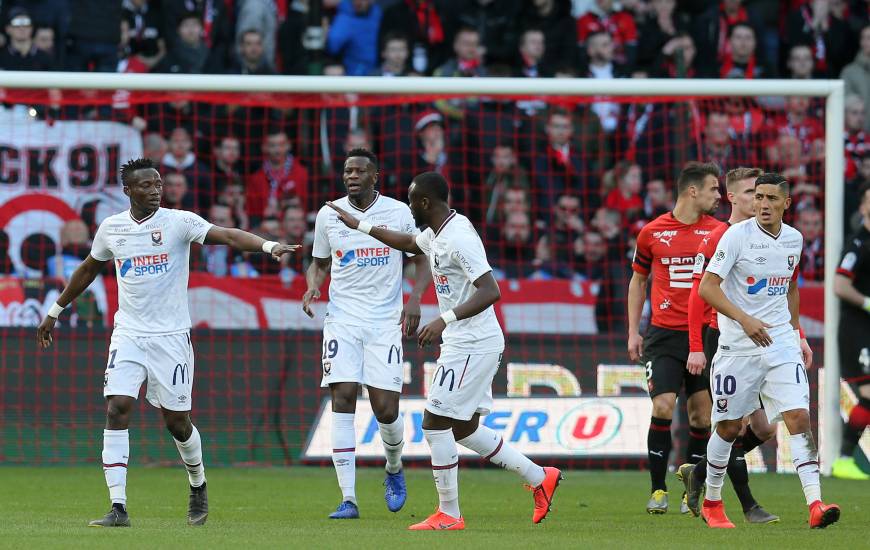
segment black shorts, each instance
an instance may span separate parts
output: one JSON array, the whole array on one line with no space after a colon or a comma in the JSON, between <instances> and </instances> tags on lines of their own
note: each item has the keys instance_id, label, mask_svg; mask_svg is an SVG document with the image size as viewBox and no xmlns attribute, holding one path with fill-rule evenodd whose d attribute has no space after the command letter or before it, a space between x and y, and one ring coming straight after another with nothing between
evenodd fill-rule
<instances>
[{"instance_id":1,"label":"black shorts","mask_svg":"<svg viewBox=\"0 0 870 550\"><path fill-rule=\"evenodd\" d=\"M689 350L688 332L662 328L651 325L644 338L643 353L643 361L646 368L649 396L653 397L666 393L680 393L681 388L685 387L685 392L688 397L698 391L709 390L709 376L702 375L690 375L686 368Z\"/></svg>"},{"instance_id":2,"label":"black shorts","mask_svg":"<svg viewBox=\"0 0 870 550\"><path fill-rule=\"evenodd\" d=\"M703 335L703 349L707 362L705 369L708 372L713 359L718 349L718 344L720 333L720 331L716 328L705 326L705 331Z\"/></svg>"},{"instance_id":3,"label":"black shorts","mask_svg":"<svg viewBox=\"0 0 870 550\"><path fill-rule=\"evenodd\" d=\"M838 341L840 356L841 377L847 382L855 386L870 384L870 316L862 313L862 316L846 314L842 315L838 330Z\"/></svg>"}]
</instances>

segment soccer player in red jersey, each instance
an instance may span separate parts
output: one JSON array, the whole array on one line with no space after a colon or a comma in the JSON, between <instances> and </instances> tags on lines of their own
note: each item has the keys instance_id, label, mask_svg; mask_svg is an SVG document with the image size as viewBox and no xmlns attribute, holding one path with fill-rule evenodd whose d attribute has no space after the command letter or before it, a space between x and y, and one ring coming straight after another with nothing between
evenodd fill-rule
<instances>
[{"instance_id":1,"label":"soccer player in red jersey","mask_svg":"<svg viewBox=\"0 0 870 550\"><path fill-rule=\"evenodd\" d=\"M701 241L722 223L708 214L717 209L720 198L718 175L720 169L716 164L689 163L680 174L677 184L678 198L673 211L660 216L645 226L638 236L632 267L634 272L628 289L628 352L632 361L643 361L646 367L649 394L653 403L652 417L648 434L648 452L652 491L647 507L647 513L662 514L668 510L668 498L665 480L672 441L670 429L678 392L685 386L689 419L688 462L696 462L703 457L710 426L711 403L708 379L702 374L689 374L686 368L689 350L688 333L688 305L695 254ZM644 338L640 333L640 325L650 277L652 275L650 305L652 311L650 325Z\"/></svg>"},{"instance_id":2,"label":"soccer player in red jersey","mask_svg":"<svg viewBox=\"0 0 870 550\"><path fill-rule=\"evenodd\" d=\"M686 367L691 374L699 374L706 370L708 357L712 360L718 346L719 335L717 315L698 295L698 289L702 275L714 253L722 234L732 225L754 216L755 179L764 172L759 168L740 167L729 171L726 176L726 187L727 197L732 206L732 212L728 222L721 225L702 241L695 260L693 283L689 300L689 343L690 351ZM769 439L775 434L775 427L769 423L762 408L748 416L749 424L745 427L745 431L734 443L728 465L728 476L740 501L747 521L751 523L776 523L779 518L763 509L755 500L749 487L748 473L744 456L748 452ZM695 517L700 513L700 493L706 478L706 458L694 464L686 463L678 469L677 476L686 485L687 505ZM708 369L705 376L709 377Z\"/></svg>"}]
</instances>

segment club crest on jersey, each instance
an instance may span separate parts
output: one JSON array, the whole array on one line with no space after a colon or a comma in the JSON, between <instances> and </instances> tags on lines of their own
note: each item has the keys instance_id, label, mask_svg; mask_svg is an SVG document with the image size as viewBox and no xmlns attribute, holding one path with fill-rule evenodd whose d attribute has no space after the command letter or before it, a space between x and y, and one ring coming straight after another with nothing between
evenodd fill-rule
<instances>
[{"instance_id":1,"label":"club crest on jersey","mask_svg":"<svg viewBox=\"0 0 870 550\"><path fill-rule=\"evenodd\" d=\"M797 259L795 255L789 255L787 259L788 267L789 270L793 270L795 267Z\"/></svg>"},{"instance_id":2,"label":"club crest on jersey","mask_svg":"<svg viewBox=\"0 0 870 550\"><path fill-rule=\"evenodd\" d=\"M723 413L727 412L728 400L725 398L718 398L716 401L717 412L719 413Z\"/></svg>"},{"instance_id":3,"label":"club crest on jersey","mask_svg":"<svg viewBox=\"0 0 870 550\"><path fill-rule=\"evenodd\" d=\"M159 246L163 244L162 239L162 231L160 230L155 230L151 232L151 238L153 247L154 246Z\"/></svg>"}]
</instances>

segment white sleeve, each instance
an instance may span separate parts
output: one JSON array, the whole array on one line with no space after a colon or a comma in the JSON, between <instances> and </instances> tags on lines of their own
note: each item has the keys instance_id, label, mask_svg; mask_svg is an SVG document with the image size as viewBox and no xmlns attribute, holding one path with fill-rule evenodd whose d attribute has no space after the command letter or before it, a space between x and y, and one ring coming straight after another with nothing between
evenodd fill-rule
<instances>
[{"instance_id":1,"label":"white sleeve","mask_svg":"<svg viewBox=\"0 0 870 550\"><path fill-rule=\"evenodd\" d=\"M203 244L207 234L213 225L195 213L187 211L179 211L178 215L179 221L182 225L182 233L185 239L189 242L195 242Z\"/></svg>"},{"instance_id":2,"label":"white sleeve","mask_svg":"<svg viewBox=\"0 0 870 550\"><path fill-rule=\"evenodd\" d=\"M312 251L312 256L316 258L330 258L332 253L327 231L328 213L326 208L321 208L316 217L314 235L314 241Z\"/></svg>"},{"instance_id":3,"label":"white sleeve","mask_svg":"<svg viewBox=\"0 0 870 550\"><path fill-rule=\"evenodd\" d=\"M419 235L420 233L409 207L403 205L402 214L400 223L402 232L415 236ZM412 257L416 254L405 252L406 256Z\"/></svg>"},{"instance_id":4,"label":"white sleeve","mask_svg":"<svg viewBox=\"0 0 870 550\"><path fill-rule=\"evenodd\" d=\"M473 282L483 275L493 270L488 263L483 243L478 235L474 234L463 235L452 243L451 258L458 264L469 279Z\"/></svg>"},{"instance_id":5,"label":"white sleeve","mask_svg":"<svg viewBox=\"0 0 870 550\"><path fill-rule=\"evenodd\" d=\"M103 223L98 228L93 240L90 255L95 259L99 261L107 261L113 259L113 254L109 247L107 238L106 238Z\"/></svg>"},{"instance_id":6,"label":"white sleeve","mask_svg":"<svg viewBox=\"0 0 870 550\"><path fill-rule=\"evenodd\" d=\"M427 228L426 230L415 236L415 240L418 247L424 254L429 255L431 250L431 241L433 237L434 233L431 228Z\"/></svg>"},{"instance_id":7,"label":"white sleeve","mask_svg":"<svg viewBox=\"0 0 870 550\"><path fill-rule=\"evenodd\" d=\"M740 237L738 228L729 228L723 235L718 243L717 248L706 270L715 274L724 279L732 269L739 257L741 249Z\"/></svg>"}]
</instances>

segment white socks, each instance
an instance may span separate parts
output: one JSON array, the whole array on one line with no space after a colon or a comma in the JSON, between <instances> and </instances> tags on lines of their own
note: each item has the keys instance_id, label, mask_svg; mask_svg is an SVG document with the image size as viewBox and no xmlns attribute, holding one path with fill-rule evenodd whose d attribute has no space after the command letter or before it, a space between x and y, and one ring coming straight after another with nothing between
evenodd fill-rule
<instances>
[{"instance_id":1,"label":"white socks","mask_svg":"<svg viewBox=\"0 0 870 550\"><path fill-rule=\"evenodd\" d=\"M465 447L477 453L485 459L503 468L516 472L521 476L533 487L539 486L545 480L545 474L543 468L537 465L510 445L504 443L502 437L491 429L483 425L479 425L476 432L457 442Z\"/></svg>"},{"instance_id":2,"label":"white socks","mask_svg":"<svg viewBox=\"0 0 870 550\"><path fill-rule=\"evenodd\" d=\"M459 506L458 487L458 453L452 429L442 430L431 430L423 429L424 435L430 447L432 468L439 499L439 509L446 514L455 518L460 518L461 514Z\"/></svg>"},{"instance_id":3,"label":"white socks","mask_svg":"<svg viewBox=\"0 0 870 550\"><path fill-rule=\"evenodd\" d=\"M818 459L816 446L811 432L788 436L793 463L802 485L807 505L821 499L820 477Z\"/></svg>"},{"instance_id":4,"label":"white socks","mask_svg":"<svg viewBox=\"0 0 870 550\"><path fill-rule=\"evenodd\" d=\"M129 455L129 430L104 430L104 442L102 454L102 460L105 478L109 491L110 498L112 503L126 504L126 480Z\"/></svg>"},{"instance_id":5,"label":"white socks","mask_svg":"<svg viewBox=\"0 0 870 550\"><path fill-rule=\"evenodd\" d=\"M401 455L403 446L403 441L404 423L400 414L393 423L388 424L378 423L380 435L384 446L386 458L386 469L387 473L394 474L398 472L402 469Z\"/></svg>"},{"instance_id":6,"label":"white socks","mask_svg":"<svg viewBox=\"0 0 870 550\"><path fill-rule=\"evenodd\" d=\"M173 438L189 476L189 482L192 487L199 487L206 481L204 473L204 467L202 457L201 437L195 425L192 425L192 431L190 436L187 441L181 442Z\"/></svg>"},{"instance_id":7,"label":"white socks","mask_svg":"<svg viewBox=\"0 0 870 550\"><path fill-rule=\"evenodd\" d=\"M707 450L707 467L706 490L705 499L713 501L717 501L721 500L721 490L724 483L724 479L731 452L733 442L728 442L721 438L714 429L708 441Z\"/></svg>"},{"instance_id":8,"label":"white socks","mask_svg":"<svg viewBox=\"0 0 870 550\"><path fill-rule=\"evenodd\" d=\"M355 487L355 438L354 413L345 413L333 412L332 433L332 458L336 473L339 486L342 492L343 501L349 501L356 504Z\"/></svg>"}]
</instances>

